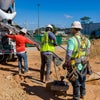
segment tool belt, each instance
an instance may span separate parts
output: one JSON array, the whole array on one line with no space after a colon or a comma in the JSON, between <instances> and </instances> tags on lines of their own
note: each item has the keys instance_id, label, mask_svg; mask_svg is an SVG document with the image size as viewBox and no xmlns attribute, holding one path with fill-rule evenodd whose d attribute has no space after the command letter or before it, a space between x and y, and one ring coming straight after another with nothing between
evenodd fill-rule
<instances>
[{"instance_id":1,"label":"tool belt","mask_svg":"<svg viewBox=\"0 0 100 100\"><path fill-rule=\"evenodd\" d=\"M67 69L68 72L67 77L70 82L75 82L73 81L77 80L79 75L82 76L86 75L87 73L86 69L87 71L87 65L86 58L84 57L79 58L81 59L71 59L71 62L72 66L71 64L70 69ZM77 67L78 67L78 63L79 65L81 63L83 67L81 71L79 71ZM69 68L70 67L68 67L68 68Z\"/></svg>"},{"instance_id":2,"label":"tool belt","mask_svg":"<svg viewBox=\"0 0 100 100\"><path fill-rule=\"evenodd\" d=\"M67 79L71 82L73 82L77 80L78 79L78 75L76 71L75 71L70 72L72 73L68 72L67 77Z\"/></svg>"},{"instance_id":3,"label":"tool belt","mask_svg":"<svg viewBox=\"0 0 100 100\"><path fill-rule=\"evenodd\" d=\"M86 74L91 75L92 73L92 67L90 65L89 61L86 61L86 58L78 60L76 58L76 63L81 63L82 64L84 69L88 71L87 72Z\"/></svg>"}]
</instances>

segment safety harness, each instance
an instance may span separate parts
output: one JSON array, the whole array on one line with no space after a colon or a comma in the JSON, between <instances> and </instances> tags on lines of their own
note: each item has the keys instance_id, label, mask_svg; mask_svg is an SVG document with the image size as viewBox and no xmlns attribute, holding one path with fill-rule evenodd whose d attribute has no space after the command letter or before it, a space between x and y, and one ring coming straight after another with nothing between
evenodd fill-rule
<instances>
[{"instance_id":1,"label":"safety harness","mask_svg":"<svg viewBox=\"0 0 100 100\"><path fill-rule=\"evenodd\" d=\"M88 47L87 49L88 45L87 38L83 35L78 35L81 37L79 38L76 36L74 36L74 41L76 39L77 44L76 42L77 46L77 50L75 51L76 55L76 56L71 59L71 61L73 68L77 70L79 74L83 74L84 71L86 67L86 64L84 63L86 59L87 53ZM79 66L77 65L81 63L82 65L83 66L81 71L79 71L77 67ZM80 39L80 40L79 41L79 39ZM73 53L74 53L74 52L73 51Z\"/></svg>"}]
</instances>

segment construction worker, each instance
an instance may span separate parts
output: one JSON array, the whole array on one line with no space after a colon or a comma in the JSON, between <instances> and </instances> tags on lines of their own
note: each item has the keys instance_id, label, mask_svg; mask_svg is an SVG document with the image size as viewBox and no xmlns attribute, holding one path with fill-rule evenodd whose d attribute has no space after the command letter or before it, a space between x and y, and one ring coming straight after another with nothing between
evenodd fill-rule
<instances>
[{"instance_id":1,"label":"construction worker","mask_svg":"<svg viewBox=\"0 0 100 100\"><path fill-rule=\"evenodd\" d=\"M45 81L46 83L50 81L50 75L51 67L51 63L53 59L53 55L52 52L54 52L56 43L56 37L53 32L53 26L49 24L49 26L48 24L42 38L42 42L41 45L42 43L41 48L41 64L40 75L40 79L42 83L44 81L45 69L45 65L46 67L46 72Z\"/></svg>"},{"instance_id":2,"label":"construction worker","mask_svg":"<svg viewBox=\"0 0 100 100\"><path fill-rule=\"evenodd\" d=\"M82 35L80 31L82 30L82 27L80 22L78 21L74 21L71 25L71 32L73 35L72 37L68 39L67 45L67 49L66 54L65 63L63 65L64 70L67 66L67 70L68 72L67 77L72 84L73 88L73 100L80 100L80 98L84 98L84 97L86 93L85 82L86 78L87 70L86 64L89 59L89 57L88 57L90 53L90 44L91 46L89 39L87 38L83 35Z\"/></svg>"},{"instance_id":3,"label":"construction worker","mask_svg":"<svg viewBox=\"0 0 100 100\"><path fill-rule=\"evenodd\" d=\"M15 35L8 34L6 35L7 37L12 39L16 41L16 51L18 59L18 63L19 73L20 74L23 72L22 67L22 58L24 61L24 73L27 73L29 71L28 64L27 56L25 48L25 45L26 43L35 45L37 44L26 37L25 38L25 34L27 34L27 30L24 28L22 28L19 33L20 34L13 34Z\"/></svg>"}]
</instances>

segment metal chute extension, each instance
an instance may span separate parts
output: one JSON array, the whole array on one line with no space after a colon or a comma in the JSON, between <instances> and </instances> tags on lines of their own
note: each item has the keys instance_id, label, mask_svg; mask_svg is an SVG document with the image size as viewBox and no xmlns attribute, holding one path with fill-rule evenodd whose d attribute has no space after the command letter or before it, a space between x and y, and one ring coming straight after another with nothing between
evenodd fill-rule
<instances>
[{"instance_id":1,"label":"metal chute extension","mask_svg":"<svg viewBox=\"0 0 100 100\"><path fill-rule=\"evenodd\" d=\"M62 65L60 64L62 63L64 59L60 57L56 54L53 52L52 53L55 60L54 59L55 63L56 66ZM41 46L41 42L38 40L33 36L31 36L28 32L27 34L31 40L35 41L37 44L37 45Z\"/></svg>"},{"instance_id":2,"label":"metal chute extension","mask_svg":"<svg viewBox=\"0 0 100 100\"><path fill-rule=\"evenodd\" d=\"M10 24L1 23L0 24L8 29L14 33L17 33L23 28L21 27L20 26L15 24L14 26L8 25ZM58 66L62 64L60 63L62 63L64 59L60 57L54 53L52 53L54 58L55 58L55 65ZM39 47L41 46L41 42L33 36L28 32L27 32L26 36L33 41L36 42Z\"/></svg>"}]
</instances>

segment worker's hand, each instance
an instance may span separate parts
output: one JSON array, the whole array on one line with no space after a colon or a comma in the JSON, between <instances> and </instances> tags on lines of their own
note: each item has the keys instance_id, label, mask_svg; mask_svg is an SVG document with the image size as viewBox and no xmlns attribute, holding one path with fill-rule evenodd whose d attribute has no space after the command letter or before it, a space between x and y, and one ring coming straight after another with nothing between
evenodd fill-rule
<instances>
[{"instance_id":1,"label":"worker's hand","mask_svg":"<svg viewBox=\"0 0 100 100\"><path fill-rule=\"evenodd\" d=\"M61 81L63 81L65 77L64 76L60 76Z\"/></svg>"},{"instance_id":2,"label":"worker's hand","mask_svg":"<svg viewBox=\"0 0 100 100\"><path fill-rule=\"evenodd\" d=\"M39 46L36 42L34 45L37 49L39 51L40 51L40 47Z\"/></svg>"},{"instance_id":3,"label":"worker's hand","mask_svg":"<svg viewBox=\"0 0 100 100\"><path fill-rule=\"evenodd\" d=\"M9 34L12 34L13 33L10 29L9 32Z\"/></svg>"},{"instance_id":4,"label":"worker's hand","mask_svg":"<svg viewBox=\"0 0 100 100\"><path fill-rule=\"evenodd\" d=\"M69 60L65 60L65 62L62 67L64 68L62 69L69 69L71 66L71 61Z\"/></svg>"},{"instance_id":5,"label":"worker's hand","mask_svg":"<svg viewBox=\"0 0 100 100\"><path fill-rule=\"evenodd\" d=\"M67 64L65 62L62 66L63 69L65 70L67 68Z\"/></svg>"},{"instance_id":6,"label":"worker's hand","mask_svg":"<svg viewBox=\"0 0 100 100\"><path fill-rule=\"evenodd\" d=\"M54 46L58 46L57 43L54 43Z\"/></svg>"}]
</instances>

